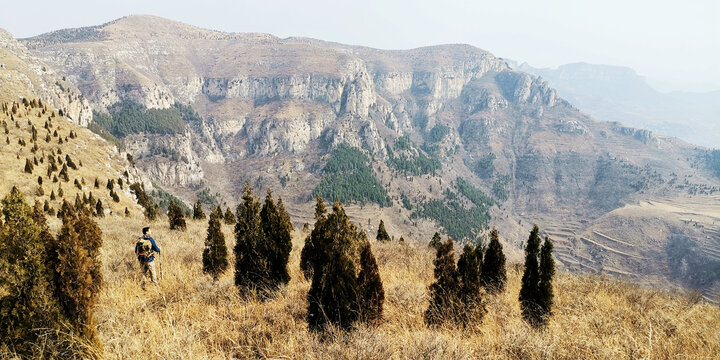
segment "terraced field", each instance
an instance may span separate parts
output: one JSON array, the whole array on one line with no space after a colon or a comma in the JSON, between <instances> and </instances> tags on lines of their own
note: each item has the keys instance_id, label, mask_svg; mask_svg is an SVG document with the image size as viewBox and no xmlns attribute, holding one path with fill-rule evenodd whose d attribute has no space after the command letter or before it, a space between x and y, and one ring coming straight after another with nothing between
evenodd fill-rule
<instances>
[{"instance_id":1,"label":"terraced field","mask_svg":"<svg viewBox=\"0 0 720 360\"><path fill-rule=\"evenodd\" d=\"M693 196L684 194L676 197L640 202L622 207L589 223L567 222L560 223L553 219L540 220L542 235L553 239L555 246L555 256L563 268L573 271L610 274L637 282L667 287L669 278L695 272L705 273L701 291L706 299L714 302L720 300L720 280L713 269L720 268L720 196L714 195ZM678 251L674 242L677 238L694 240L682 243L687 254L670 254ZM678 264L672 261L680 259L683 269L678 270Z\"/></svg>"}]
</instances>

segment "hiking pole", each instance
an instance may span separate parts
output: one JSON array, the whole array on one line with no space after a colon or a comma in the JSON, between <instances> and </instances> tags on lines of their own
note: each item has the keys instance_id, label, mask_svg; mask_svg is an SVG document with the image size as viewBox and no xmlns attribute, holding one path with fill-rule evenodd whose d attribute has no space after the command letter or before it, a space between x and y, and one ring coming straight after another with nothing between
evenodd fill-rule
<instances>
[{"instance_id":1,"label":"hiking pole","mask_svg":"<svg viewBox=\"0 0 720 360\"><path fill-rule=\"evenodd\" d=\"M163 257L158 254L158 258L159 262L158 266L159 276L159 280L163 280L162 263L163 263L162 258Z\"/></svg>"}]
</instances>

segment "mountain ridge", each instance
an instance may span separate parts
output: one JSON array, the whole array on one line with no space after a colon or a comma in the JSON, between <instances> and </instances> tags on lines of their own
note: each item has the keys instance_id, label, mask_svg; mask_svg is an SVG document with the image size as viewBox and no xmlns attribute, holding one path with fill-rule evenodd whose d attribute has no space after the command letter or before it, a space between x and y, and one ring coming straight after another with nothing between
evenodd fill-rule
<instances>
[{"instance_id":1,"label":"mountain ridge","mask_svg":"<svg viewBox=\"0 0 720 360\"><path fill-rule=\"evenodd\" d=\"M367 231L373 231L364 214L373 213L385 217L389 232L424 241L446 220L430 210L432 206L455 206L457 211L471 211L476 205L461 191L460 178L481 192L505 199L489 207L490 225L499 227L510 256L520 258L522 239L529 223L538 222L556 241L560 265L572 270L626 274L630 277L655 278L658 285L672 277L677 264L661 249L679 235L690 239L687 258L711 251L718 245L702 239L717 234L714 215L702 218L703 231L682 222L685 216L678 210L697 197L701 204L712 203L719 184L700 161L706 153L679 140L609 122L595 121L559 96L547 82L509 68L505 61L483 50L460 44L396 51L349 46L333 46L321 41L285 41L266 37L248 45L229 35L190 27L190 33L116 40L110 38L43 45L24 40L36 55L68 75L99 114L122 110L123 101L137 102L147 109L171 109L178 104L189 106L200 115L179 134L131 134L121 139L144 173L186 201L193 202L201 190L219 194L218 201L234 204L245 180L260 188L271 187L284 198L294 219L301 222L311 219L310 195L326 175L322 168L341 143L364 152L372 173L393 200L390 207L360 203L348 206L349 215ZM610 218L604 216L625 206L644 206L649 199L660 222L655 223L629 210ZM441 171L427 173L415 165L424 156L442 163ZM629 231L638 227L651 232L650 226L660 226L655 245L644 240L642 233ZM611 238L638 245L633 249L621 249ZM712 289L717 280L705 279L700 289ZM639 257L656 259L655 266L633 260ZM687 274L672 278L675 284L687 284ZM197 41L196 30L213 38ZM710 255L709 267L718 261Z\"/></svg>"},{"instance_id":2,"label":"mountain ridge","mask_svg":"<svg viewBox=\"0 0 720 360\"><path fill-rule=\"evenodd\" d=\"M680 92L661 92L652 87L646 80L629 67L581 63L564 64L554 69L548 68L534 68L526 63L519 64L511 60L507 60L511 67L540 76L550 82L572 103L602 120L623 122L630 126L648 129L665 135L676 136L692 143L707 147L717 147L720 137L720 128L716 125L720 115L720 106L716 105L720 99L720 91L702 93Z\"/></svg>"}]
</instances>

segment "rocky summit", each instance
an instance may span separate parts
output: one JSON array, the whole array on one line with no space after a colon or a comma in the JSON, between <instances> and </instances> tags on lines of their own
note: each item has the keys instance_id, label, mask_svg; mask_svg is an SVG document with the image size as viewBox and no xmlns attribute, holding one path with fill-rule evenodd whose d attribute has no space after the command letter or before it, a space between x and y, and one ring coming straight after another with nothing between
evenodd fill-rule
<instances>
[{"instance_id":1,"label":"rocky summit","mask_svg":"<svg viewBox=\"0 0 720 360\"><path fill-rule=\"evenodd\" d=\"M367 218L383 218L390 235L425 243L437 229L462 241L480 240L490 226L499 228L510 257L519 260L528 229L535 223L555 241L556 257L562 267L574 271L607 273L654 285L691 287L702 290L708 298L716 298L720 281L720 180L711 165L709 150L619 123L597 121L563 99L542 79L511 68L503 59L469 45L445 45L406 50L380 50L303 38L280 39L272 35L221 33L149 16L130 16L96 27L62 30L23 40L4 40L3 72L10 58L26 63L35 75L39 67L61 79L32 82L44 85L43 91L64 90L71 101L57 100L56 107L70 110L74 119L113 140L154 184L190 203L198 200L235 206L246 181L259 192L269 188L282 197L296 225L311 221L314 195L336 197L348 204L349 216L369 233L375 230ZM84 107L92 107L92 122Z\"/></svg>"}]
</instances>

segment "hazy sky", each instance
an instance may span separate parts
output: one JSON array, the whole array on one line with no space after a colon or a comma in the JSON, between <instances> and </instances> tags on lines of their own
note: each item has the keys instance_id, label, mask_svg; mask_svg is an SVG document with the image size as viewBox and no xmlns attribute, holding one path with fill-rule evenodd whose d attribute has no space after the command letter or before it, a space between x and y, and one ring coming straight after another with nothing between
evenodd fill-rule
<instances>
[{"instance_id":1,"label":"hazy sky","mask_svg":"<svg viewBox=\"0 0 720 360\"><path fill-rule=\"evenodd\" d=\"M498 0L385 1L371 0L345 1L338 0L282 1L263 0L245 1L203 0L131 0L127 1L35 0L24 5L14 0L0 0L0 26L18 37L27 37L62 28L96 25L130 14L151 14L207 28L231 32L267 32L281 37L304 36L344 43L388 49L402 49L445 43L467 43L490 51L498 56L527 62L534 67L555 67L564 63L581 62L629 66L663 90L707 91L720 89L720 0L607 0L599 1L565 0L540 1Z\"/></svg>"}]
</instances>

